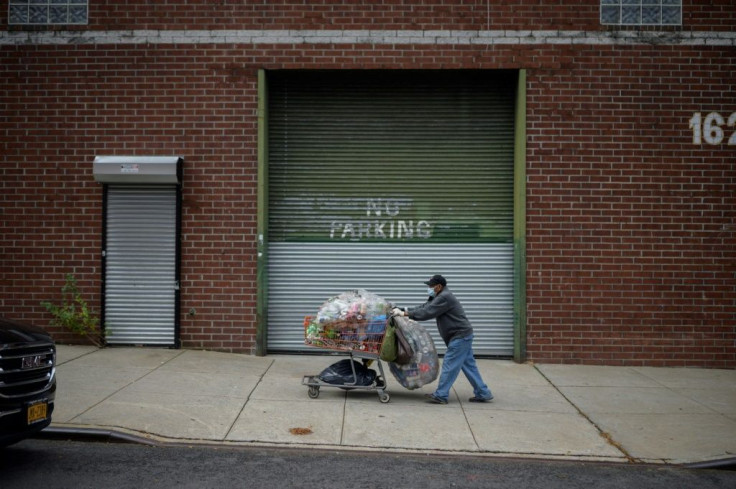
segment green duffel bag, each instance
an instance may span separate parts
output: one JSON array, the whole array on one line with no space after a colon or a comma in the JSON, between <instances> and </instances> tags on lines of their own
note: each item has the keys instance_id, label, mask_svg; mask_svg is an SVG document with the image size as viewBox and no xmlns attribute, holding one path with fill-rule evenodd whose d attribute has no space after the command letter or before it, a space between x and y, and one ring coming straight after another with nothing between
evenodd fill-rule
<instances>
[{"instance_id":1,"label":"green duffel bag","mask_svg":"<svg viewBox=\"0 0 736 489\"><path fill-rule=\"evenodd\" d=\"M397 352L397 348L395 327L392 318L387 324L383 341L379 355L379 359L389 362L393 362L396 360Z\"/></svg>"},{"instance_id":2,"label":"green duffel bag","mask_svg":"<svg viewBox=\"0 0 736 489\"><path fill-rule=\"evenodd\" d=\"M391 363L396 363L402 365L410 363L413 357L413 352L410 344L402 330L394 323L394 318L392 317L387 324L384 339L379 356L380 359Z\"/></svg>"}]
</instances>

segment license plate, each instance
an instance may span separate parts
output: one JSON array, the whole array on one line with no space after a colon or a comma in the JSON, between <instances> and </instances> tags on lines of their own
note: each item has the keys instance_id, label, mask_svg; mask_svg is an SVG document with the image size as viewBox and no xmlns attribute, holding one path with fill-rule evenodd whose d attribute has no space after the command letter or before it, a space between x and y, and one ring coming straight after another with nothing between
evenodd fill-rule
<instances>
[{"instance_id":1,"label":"license plate","mask_svg":"<svg viewBox=\"0 0 736 489\"><path fill-rule=\"evenodd\" d=\"M45 420L47 417L47 411L48 405L46 401L42 401L28 406L27 411L27 421L28 425L34 424L34 423Z\"/></svg>"}]
</instances>

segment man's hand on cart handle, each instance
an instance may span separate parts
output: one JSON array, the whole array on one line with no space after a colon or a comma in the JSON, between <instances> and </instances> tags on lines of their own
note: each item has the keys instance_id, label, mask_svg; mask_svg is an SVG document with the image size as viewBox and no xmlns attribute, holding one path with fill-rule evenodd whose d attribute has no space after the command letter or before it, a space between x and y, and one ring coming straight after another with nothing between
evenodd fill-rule
<instances>
[{"instance_id":1,"label":"man's hand on cart handle","mask_svg":"<svg viewBox=\"0 0 736 489\"><path fill-rule=\"evenodd\" d=\"M406 316L406 312L403 310L399 308L393 308L391 312L392 316Z\"/></svg>"}]
</instances>

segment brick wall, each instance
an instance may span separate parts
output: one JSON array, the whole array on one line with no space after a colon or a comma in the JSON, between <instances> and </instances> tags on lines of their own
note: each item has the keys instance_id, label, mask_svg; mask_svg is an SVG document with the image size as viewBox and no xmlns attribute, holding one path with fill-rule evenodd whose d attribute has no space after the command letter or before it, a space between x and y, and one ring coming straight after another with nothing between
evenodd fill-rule
<instances>
[{"instance_id":1,"label":"brick wall","mask_svg":"<svg viewBox=\"0 0 736 489\"><path fill-rule=\"evenodd\" d=\"M513 0L501 2L489 0L291 0L260 2L236 0L187 0L160 2L144 0L89 2L89 26L64 26L70 30L120 30L143 29L163 30L222 29L260 29L283 30L318 29L354 30L359 29L402 30L601 30L599 19L600 0L545 2L538 0ZM684 29L732 30L736 17L732 0L689 0L682 2ZM7 7L0 10L0 26L7 26ZM36 27L22 28L11 25L10 29L37 29ZM667 30L682 30L674 27Z\"/></svg>"},{"instance_id":2,"label":"brick wall","mask_svg":"<svg viewBox=\"0 0 736 489\"><path fill-rule=\"evenodd\" d=\"M4 314L44 323L50 319L39 305L40 301L57 298L66 273L75 273L90 304L99 310L101 233L102 227L102 187L93 180L91 163L96 155L121 154L173 154L185 157L183 193L182 311L196 310L196 314L184 316L181 333L185 346L252 351L255 329L256 107L255 68L233 68L241 61L227 56L224 50L153 49L112 46L89 48L41 48L3 49L3 79L11 82L3 102L2 143L6 149L3 159L3 254L3 295L0 302Z\"/></svg>"},{"instance_id":3,"label":"brick wall","mask_svg":"<svg viewBox=\"0 0 736 489\"><path fill-rule=\"evenodd\" d=\"M57 298L66 273L74 273L91 306L100 309L102 189L92 178L92 161L97 154L170 154L184 157L181 332L182 346L253 353L256 321L256 77L258 69L528 69L527 152L527 348L530 361L566 363L736 367L736 249L734 148L725 142L735 129L727 128L722 144L694 143L689 121L695 112L719 112L726 118L736 110L733 76L736 54L729 40L724 46L579 44L571 42L514 44L515 31L499 44L416 44L363 42L256 44L130 44L119 38L115 44L0 45L0 114L1 172L0 313L45 325L50 319L39 302ZM598 1L540 13L539 1L525 0L512 5L494 3L489 12L484 2L400 2L330 2L247 4L228 2L188 2L163 13L163 4L139 2L92 3L88 30L141 28L334 29L487 29L508 29L554 25L556 29L597 29ZM687 29L732 30L735 20L730 0L686 3ZM60 331L53 331L60 342L73 339Z\"/></svg>"},{"instance_id":4,"label":"brick wall","mask_svg":"<svg viewBox=\"0 0 736 489\"><path fill-rule=\"evenodd\" d=\"M541 362L570 362L610 364L735 366L736 278L736 189L735 146L694 145L688 121L696 111L732 113L736 108L736 96L730 88L736 53L709 49L685 49L661 47L583 48L562 63L559 69L534 71L529 73L528 128L528 357Z\"/></svg>"}]
</instances>

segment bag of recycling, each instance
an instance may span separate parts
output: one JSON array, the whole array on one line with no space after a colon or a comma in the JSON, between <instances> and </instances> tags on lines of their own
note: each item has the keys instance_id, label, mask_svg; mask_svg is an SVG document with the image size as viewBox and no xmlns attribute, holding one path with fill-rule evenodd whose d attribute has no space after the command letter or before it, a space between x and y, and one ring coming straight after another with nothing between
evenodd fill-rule
<instances>
[{"instance_id":1,"label":"bag of recycling","mask_svg":"<svg viewBox=\"0 0 736 489\"><path fill-rule=\"evenodd\" d=\"M397 326L395 329L396 345L396 352L397 350L396 358L393 363L401 365L405 365L412 362L414 357L414 352L411 345L408 340L406 335L401 327Z\"/></svg>"},{"instance_id":2,"label":"bag of recycling","mask_svg":"<svg viewBox=\"0 0 736 489\"><path fill-rule=\"evenodd\" d=\"M377 375L376 371L368 368L361 363L350 359L345 359L331 365L323 370L318 376L320 380L326 383L336 385L343 385L370 386L375 380ZM353 373L353 365L355 370Z\"/></svg>"},{"instance_id":3,"label":"bag of recycling","mask_svg":"<svg viewBox=\"0 0 736 489\"><path fill-rule=\"evenodd\" d=\"M385 321L391 304L379 296L364 289L357 289L344 292L327 300L320 308L316 318L316 323L323 325L329 325L334 324L338 326L344 325L349 327L353 323L360 322Z\"/></svg>"},{"instance_id":4,"label":"bag of recycling","mask_svg":"<svg viewBox=\"0 0 736 489\"><path fill-rule=\"evenodd\" d=\"M394 317L396 328L401 330L410 346L412 353L411 358L407 364L389 363L390 371L402 386L410 390L419 388L436 380L439 374L439 358L432 338L422 325L405 317Z\"/></svg>"},{"instance_id":5,"label":"bag of recycling","mask_svg":"<svg viewBox=\"0 0 736 489\"><path fill-rule=\"evenodd\" d=\"M352 350L368 353L379 354L381 345L384 335L388 313L392 305L381 297L363 289L358 289L345 292L329 299L321 306L316 316L308 316L305 320L305 344L320 347L347 351Z\"/></svg>"}]
</instances>

